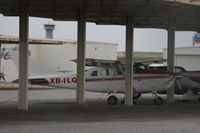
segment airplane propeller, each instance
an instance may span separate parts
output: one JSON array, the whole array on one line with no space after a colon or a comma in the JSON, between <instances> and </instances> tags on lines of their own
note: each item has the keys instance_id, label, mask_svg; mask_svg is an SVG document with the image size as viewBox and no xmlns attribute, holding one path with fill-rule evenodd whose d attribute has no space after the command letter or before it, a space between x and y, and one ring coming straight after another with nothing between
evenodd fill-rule
<instances>
[{"instance_id":1,"label":"airplane propeller","mask_svg":"<svg viewBox=\"0 0 200 133\"><path fill-rule=\"evenodd\" d=\"M4 83L6 81L4 72L5 68L5 67L4 65L2 72L0 72L0 82L1 82L3 78Z\"/></svg>"}]
</instances>

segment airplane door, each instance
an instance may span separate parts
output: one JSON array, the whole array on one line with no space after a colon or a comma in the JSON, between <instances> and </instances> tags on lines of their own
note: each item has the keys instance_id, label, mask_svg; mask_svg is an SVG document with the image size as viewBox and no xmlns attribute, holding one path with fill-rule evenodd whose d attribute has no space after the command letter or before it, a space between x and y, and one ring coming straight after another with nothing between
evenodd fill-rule
<instances>
[{"instance_id":1,"label":"airplane door","mask_svg":"<svg viewBox=\"0 0 200 133\"><path fill-rule=\"evenodd\" d=\"M108 77L109 77L109 73L107 69L105 68L94 68L90 70L87 73L86 81L85 85L85 89L90 91L99 92L108 92L109 84L110 81Z\"/></svg>"}]
</instances>

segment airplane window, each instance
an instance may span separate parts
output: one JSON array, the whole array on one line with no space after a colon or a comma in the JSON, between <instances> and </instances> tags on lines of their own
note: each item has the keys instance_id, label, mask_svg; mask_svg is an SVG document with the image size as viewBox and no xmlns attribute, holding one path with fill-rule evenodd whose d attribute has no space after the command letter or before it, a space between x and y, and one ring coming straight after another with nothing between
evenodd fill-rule
<instances>
[{"instance_id":1,"label":"airplane window","mask_svg":"<svg viewBox=\"0 0 200 133\"><path fill-rule=\"evenodd\" d=\"M179 73L186 72L186 70L182 67L177 66L177 67L174 68L175 72L175 73Z\"/></svg>"},{"instance_id":2,"label":"airplane window","mask_svg":"<svg viewBox=\"0 0 200 133\"><path fill-rule=\"evenodd\" d=\"M101 76L109 76L109 69L102 69L101 72Z\"/></svg>"},{"instance_id":3,"label":"airplane window","mask_svg":"<svg viewBox=\"0 0 200 133\"><path fill-rule=\"evenodd\" d=\"M123 74L119 69L115 68L113 71L113 75L123 75Z\"/></svg>"},{"instance_id":4,"label":"airplane window","mask_svg":"<svg viewBox=\"0 0 200 133\"><path fill-rule=\"evenodd\" d=\"M103 76L112 76L119 75L123 75L123 74L119 69L115 68L103 68L102 70L101 68L100 75Z\"/></svg>"},{"instance_id":5,"label":"airplane window","mask_svg":"<svg viewBox=\"0 0 200 133\"><path fill-rule=\"evenodd\" d=\"M101 76L106 76L106 71L107 70L103 69L101 71Z\"/></svg>"},{"instance_id":6,"label":"airplane window","mask_svg":"<svg viewBox=\"0 0 200 133\"><path fill-rule=\"evenodd\" d=\"M93 70L95 71L92 71L91 76L97 76L97 72L98 74L97 70Z\"/></svg>"},{"instance_id":7,"label":"airplane window","mask_svg":"<svg viewBox=\"0 0 200 133\"><path fill-rule=\"evenodd\" d=\"M109 69L106 69L106 76L109 76Z\"/></svg>"},{"instance_id":8,"label":"airplane window","mask_svg":"<svg viewBox=\"0 0 200 133\"><path fill-rule=\"evenodd\" d=\"M114 71L111 67L111 69L109 69L109 76L113 76L114 75Z\"/></svg>"}]
</instances>

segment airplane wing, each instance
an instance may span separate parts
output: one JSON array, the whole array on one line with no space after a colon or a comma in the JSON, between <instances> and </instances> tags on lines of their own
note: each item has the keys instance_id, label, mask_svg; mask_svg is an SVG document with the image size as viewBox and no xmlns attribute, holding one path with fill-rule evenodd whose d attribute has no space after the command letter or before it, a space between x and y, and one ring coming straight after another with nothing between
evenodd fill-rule
<instances>
[{"instance_id":1,"label":"airplane wing","mask_svg":"<svg viewBox=\"0 0 200 133\"><path fill-rule=\"evenodd\" d=\"M116 65L121 63L121 62L116 60L112 60L98 59L86 58L85 61L85 66L96 67L112 67L116 66ZM72 61L76 63L77 63L77 59L73 59L75 60L70 60Z\"/></svg>"}]
</instances>

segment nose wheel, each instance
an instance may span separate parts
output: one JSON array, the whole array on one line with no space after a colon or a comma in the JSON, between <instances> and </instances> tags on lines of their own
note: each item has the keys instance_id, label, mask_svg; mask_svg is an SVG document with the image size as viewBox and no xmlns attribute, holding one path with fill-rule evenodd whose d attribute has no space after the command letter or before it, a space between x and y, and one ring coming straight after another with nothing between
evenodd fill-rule
<instances>
[{"instance_id":1,"label":"nose wheel","mask_svg":"<svg viewBox=\"0 0 200 133\"><path fill-rule=\"evenodd\" d=\"M156 105L162 105L163 103L163 99L157 95L157 92L152 92L152 94L154 98L153 103Z\"/></svg>"},{"instance_id":2,"label":"nose wheel","mask_svg":"<svg viewBox=\"0 0 200 133\"><path fill-rule=\"evenodd\" d=\"M155 97L153 101L154 104L157 105L162 105L163 103L163 99L160 97Z\"/></svg>"},{"instance_id":3,"label":"nose wheel","mask_svg":"<svg viewBox=\"0 0 200 133\"><path fill-rule=\"evenodd\" d=\"M111 105L115 105L118 104L118 98L116 96L112 95L108 97L107 102L107 103Z\"/></svg>"}]
</instances>

